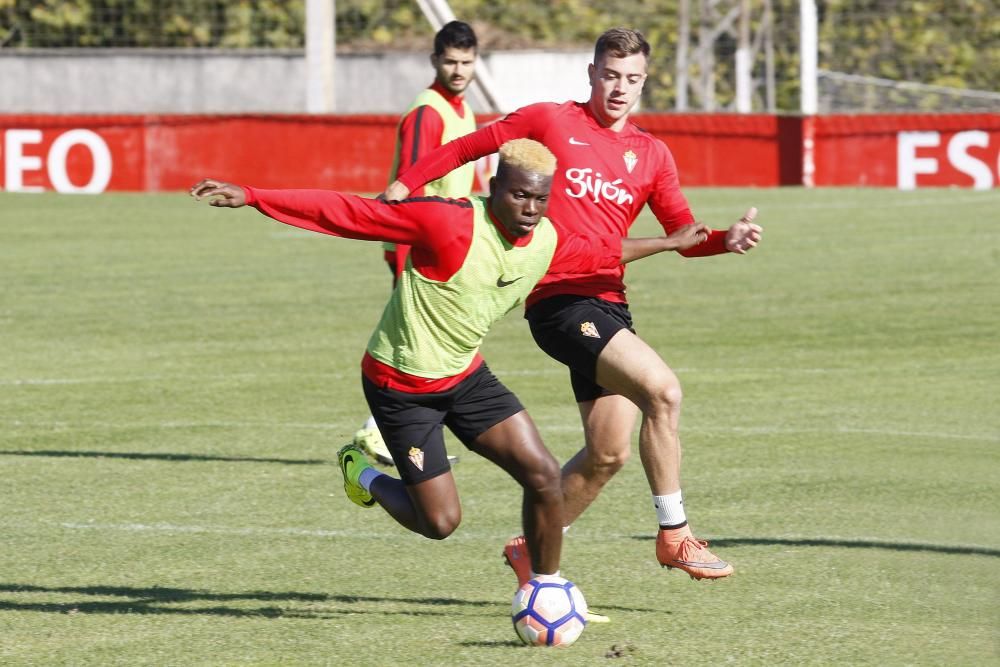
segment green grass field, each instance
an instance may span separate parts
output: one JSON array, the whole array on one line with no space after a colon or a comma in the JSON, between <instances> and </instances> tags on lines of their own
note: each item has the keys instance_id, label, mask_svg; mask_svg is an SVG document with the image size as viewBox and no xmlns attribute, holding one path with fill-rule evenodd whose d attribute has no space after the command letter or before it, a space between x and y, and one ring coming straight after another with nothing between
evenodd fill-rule
<instances>
[{"instance_id":1,"label":"green grass field","mask_svg":"<svg viewBox=\"0 0 1000 667\"><path fill-rule=\"evenodd\" d=\"M750 255L691 260L664 254L629 267L630 298L638 330L678 373L684 386L685 503L695 530L737 568L733 578L708 584L657 567L654 556L655 515L638 458L634 457L566 537L562 570L612 622L589 627L576 645L563 651L519 647L508 618L514 579L498 555L504 540L518 531L519 497L514 482L452 441L464 523L450 539L436 543L408 533L378 510L361 510L343 497L334 455L368 413L358 383L361 352L388 293L389 279L376 245L300 233L251 211L219 211L176 195L0 195L0 508L0 663L7 665L649 665L786 664L987 665L1000 660L1000 195L959 190L691 190L687 192L699 217L720 228L755 203L766 231L763 245ZM558 459L575 453L582 438L564 369L535 348L519 313L497 326L483 350L495 373L522 398ZM652 235L656 225L646 216L633 231Z\"/></svg>"}]
</instances>

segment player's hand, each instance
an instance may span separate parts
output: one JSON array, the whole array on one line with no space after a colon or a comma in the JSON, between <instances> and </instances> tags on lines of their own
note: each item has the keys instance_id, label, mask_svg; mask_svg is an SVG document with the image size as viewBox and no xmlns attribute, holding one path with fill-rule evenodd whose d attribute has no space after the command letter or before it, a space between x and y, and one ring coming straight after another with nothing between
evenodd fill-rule
<instances>
[{"instance_id":1,"label":"player's hand","mask_svg":"<svg viewBox=\"0 0 1000 667\"><path fill-rule=\"evenodd\" d=\"M383 199L390 202L395 202L403 200L409 195L410 191L406 186L399 181L397 179L387 187L382 196Z\"/></svg>"},{"instance_id":2,"label":"player's hand","mask_svg":"<svg viewBox=\"0 0 1000 667\"><path fill-rule=\"evenodd\" d=\"M725 246L728 251L739 254L744 254L750 249L757 246L762 236L762 227L753 222L757 214L757 209L751 206L739 221L730 227L726 235Z\"/></svg>"},{"instance_id":3,"label":"player's hand","mask_svg":"<svg viewBox=\"0 0 1000 667\"><path fill-rule=\"evenodd\" d=\"M700 223L692 223L685 226L666 236L671 249L675 251L682 251L693 247L707 240L710 230L707 225Z\"/></svg>"},{"instance_id":4,"label":"player's hand","mask_svg":"<svg viewBox=\"0 0 1000 667\"><path fill-rule=\"evenodd\" d=\"M213 179L204 179L192 186L189 192L197 201L205 197L215 197L208 202L211 206L236 208L244 206L246 202L245 190L240 186Z\"/></svg>"}]
</instances>

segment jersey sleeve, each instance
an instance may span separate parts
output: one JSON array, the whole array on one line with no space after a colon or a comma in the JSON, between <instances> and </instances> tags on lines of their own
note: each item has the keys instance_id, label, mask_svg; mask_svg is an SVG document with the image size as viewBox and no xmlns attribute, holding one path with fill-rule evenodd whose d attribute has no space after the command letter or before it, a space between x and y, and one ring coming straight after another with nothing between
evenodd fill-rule
<instances>
[{"instance_id":1,"label":"jersey sleeve","mask_svg":"<svg viewBox=\"0 0 1000 667\"><path fill-rule=\"evenodd\" d=\"M662 150L661 160L662 166L653 185L648 202L651 210L666 233L671 234L686 225L693 224L695 220L688 203L680 188L678 173L674 159L668 148L661 144ZM725 243L725 231L711 230L706 241L679 253L686 257L708 256L726 252Z\"/></svg>"},{"instance_id":2,"label":"jersey sleeve","mask_svg":"<svg viewBox=\"0 0 1000 667\"><path fill-rule=\"evenodd\" d=\"M670 234L685 225L693 223L695 220L688 203L680 188L679 178L675 162L669 150L661 143L657 142L660 148L660 160L661 166L653 183L648 203L653 213L666 233Z\"/></svg>"},{"instance_id":3,"label":"jersey sleeve","mask_svg":"<svg viewBox=\"0 0 1000 667\"><path fill-rule=\"evenodd\" d=\"M462 165L495 152L507 141L517 138L530 138L539 140L553 117L558 105L550 103L539 103L524 107L491 124L439 147L417 161L406 171L401 170L399 180L410 190L442 177Z\"/></svg>"},{"instance_id":4,"label":"jersey sleeve","mask_svg":"<svg viewBox=\"0 0 1000 667\"><path fill-rule=\"evenodd\" d=\"M621 264L622 256L622 238L617 235L587 235L576 233L560 232L555 251L549 267L548 273L592 273L600 269L613 268Z\"/></svg>"},{"instance_id":5,"label":"jersey sleeve","mask_svg":"<svg viewBox=\"0 0 1000 667\"><path fill-rule=\"evenodd\" d=\"M428 220L434 216L422 215L418 208L405 203L391 204L378 200L328 190L283 190L261 189L244 186L248 204L270 217L286 224L311 231L352 239L385 241L413 245L426 245L428 238L433 238Z\"/></svg>"},{"instance_id":6,"label":"jersey sleeve","mask_svg":"<svg viewBox=\"0 0 1000 667\"><path fill-rule=\"evenodd\" d=\"M401 121L399 131L399 143L400 147L398 173L403 174L418 160L440 146L444 130L444 122L437 110L429 105L421 105L410 111ZM424 195L423 184L409 192L411 198Z\"/></svg>"}]
</instances>

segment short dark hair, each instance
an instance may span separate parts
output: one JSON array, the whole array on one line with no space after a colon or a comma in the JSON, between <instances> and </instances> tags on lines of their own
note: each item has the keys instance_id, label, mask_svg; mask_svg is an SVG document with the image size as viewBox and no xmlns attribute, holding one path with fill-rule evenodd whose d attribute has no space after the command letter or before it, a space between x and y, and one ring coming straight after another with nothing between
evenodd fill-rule
<instances>
[{"instance_id":1,"label":"short dark hair","mask_svg":"<svg viewBox=\"0 0 1000 667\"><path fill-rule=\"evenodd\" d=\"M478 44L476 34L469 24L457 20L449 22L445 25L436 33L434 41L434 55L441 55L448 48L454 48L463 50L468 49L477 49Z\"/></svg>"},{"instance_id":2,"label":"short dark hair","mask_svg":"<svg viewBox=\"0 0 1000 667\"><path fill-rule=\"evenodd\" d=\"M594 58L595 65L602 56L607 55L618 58L622 58L641 53L648 59L650 52L650 46L641 33L636 30L618 27L610 29L603 33L598 39L595 45Z\"/></svg>"}]
</instances>

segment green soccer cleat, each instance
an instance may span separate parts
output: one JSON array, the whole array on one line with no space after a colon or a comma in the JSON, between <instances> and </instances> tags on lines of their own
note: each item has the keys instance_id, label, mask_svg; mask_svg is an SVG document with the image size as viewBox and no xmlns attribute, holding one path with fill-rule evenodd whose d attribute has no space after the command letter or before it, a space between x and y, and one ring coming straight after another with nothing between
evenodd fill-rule
<instances>
[{"instance_id":1,"label":"green soccer cleat","mask_svg":"<svg viewBox=\"0 0 1000 667\"><path fill-rule=\"evenodd\" d=\"M344 479L344 490L349 499L359 506L367 508L374 506L376 502L369 491L365 490L359 483L359 479L363 470L372 467L362 451L352 443L341 448L338 453L338 460Z\"/></svg>"}]
</instances>

